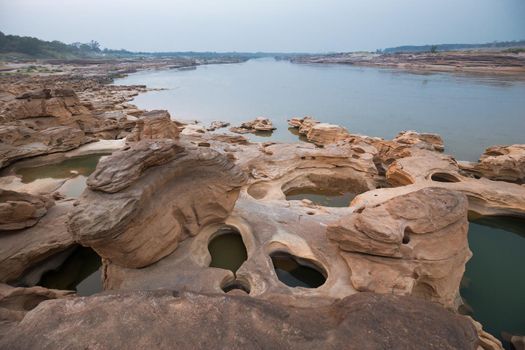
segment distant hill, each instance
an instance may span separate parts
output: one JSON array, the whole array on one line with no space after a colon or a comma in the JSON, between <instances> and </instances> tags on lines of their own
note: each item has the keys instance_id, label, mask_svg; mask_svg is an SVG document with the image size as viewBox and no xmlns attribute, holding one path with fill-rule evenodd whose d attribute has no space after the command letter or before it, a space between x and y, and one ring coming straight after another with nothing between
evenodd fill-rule
<instances>
[{"instance_id":1,"label":"distant hill","mask_svg":"<svg viewBox=\"0 0 525 350\"><path fill-rule=\"evenodd\" d=\"M418 46L414 45L408 45L388 48L381 50L377 50L386 53L392 53L415 52L445 51L469 50L478 49L494 49L501 50L513 48L525 48L525 40L518 41L512 41L496 42L480 44L449 44L427 45L422 45Z\"/></svg>"}]
</instances>

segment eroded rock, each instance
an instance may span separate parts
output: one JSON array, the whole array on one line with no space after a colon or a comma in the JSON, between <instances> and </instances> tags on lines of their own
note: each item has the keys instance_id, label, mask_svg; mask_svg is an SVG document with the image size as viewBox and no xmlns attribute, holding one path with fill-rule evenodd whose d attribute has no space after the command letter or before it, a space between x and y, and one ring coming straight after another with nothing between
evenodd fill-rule
<instances>
[{"instance_id":1,"label":"eroded rock","mask_svg":"<svg viewBox=\"0 0 525 350\"><path fill-rule=\"evenodd\" d=\"M488 148L481 157L478 163L474 165L474 171L482 176L492 180L508 181L520 184L525 184L525 144L515 144L517 145L505 146L493 146Z\"/></svg>"},{"instance_id":2,"label":"eroded rock","mask_svg":"<svg viewBox=\"0 0 525 350\"><path fill-rule=\"evenodd\" d=\"M306 135L308 140L309 141L317 145L323 145L332 144L347 140L350 138L350 135L346 129L346 128L337 125L325 123L319 123L312 126Z\"/></svg>"},{"instance_id":3,"label":"eroded rock","mask_svg":"<svg viewBox=\"0 0 525 350\"><path fill-rule=\"evenodd\" d=\"M103 257L119 265L127 267L143 267L161 259L175 250L179 242L190 236L195 235L203 225L221 221L228 216L233 207L241 186L245 180L244 174L226 157L211 149L206 148L186 146L171 140L142 141L101 161L96 170L88 180L88 188L84 193L72 213L69 222L69 227L75 238L84 245L92 247Z\"/></svg>"},{"instance_id":4,"label":"eroded rock","mask_svg":"<svg viewBox=\"0 0 525 350\"><path fill-rule=\"evenodd\" d=\"M66 226L67 216L72 207L72 203L67 201L63 201L48 209L47 214L41 218L37 224L31 227L5 235L0 235L0 282L11 282L22 276L26 270L50 256L67 249L73 245L74 241Z\"/></svg>"},{"instance_id":5,"label":"eroded rock","mask_svg":"<svg viewBox=\"0 0 525 350\"><path fill-rule=\"evenodd\" d=\"M21 192L18 192L0 189L0 231L7 230L18 230L33 226L39 221L41 217L45 215L47 211L54 203L52 199L42 196L33 195Z\"/></svg>"},{"instance_id":6,"label":"eroded rock","mask_svg":"<svg viewBox=\"0 0 525 350\"><path fill-rule=\"evenodd\" d=\"M359 206L356 213L345 216L339 221L329 225L327 231L328 237L338 243L342 254L352 272L351 281L356 290L419 296L425 299L435 301L453 309L459 293L459 286L465 267L465 263L471 256L467 239L467 216L468 204L465 196L459 193L438 188L430 187L386 199L376 199L376 203L359 202L359 197L351 204Z\"/></svg>"},{"instance_id":7,"label":"eroded rock","mask_svg":"<svg viewBox=\"0 0 525 350\"><path fill-rule=\"evenodd\" d=\"M323 307L301 308L239 296L183 293L179 295L170 291L160 291L153 293L138 292L104 295L66 300L52 300L41 304L27 314L17 327L13 328L0 343L1 348L20 349L110 348L117 344L125 348L149 348L153 344L160 349L258 348L285 349L324 348L343 349L376 349L380 348L401 349L476 349L478 344L476 331L468 319L451 313L433 304L412 298L361 293ZM140 332L146 323L151 331Z\"/></svg>"},{"instance_id":8,"label":"eroded rock","mask_svg":"<svg viewBox=\"0 0 525 350\"><path fill-rule=\"evenodd\" d=\"M243 134L244 133L266 132L270 132L276 129L273 125L270 119L263 117L258 117L251 121L244 122L238 127L234 127L230 128L230 131Z\"/></svg>"},{"instance_id":9,"label":"eroded rock","mask_svg":"<svg viewBox=\"0 0 525 350\"><path fill-rule=\"evenodd\" d=\"M127 138L127 141L134 142L149 139L177 139L179 132L177 125L171 121L171 118L168 112L164 110L156 110L145 113L137 120L134 128L131 133Z\"/></svg>"}]
</instances>

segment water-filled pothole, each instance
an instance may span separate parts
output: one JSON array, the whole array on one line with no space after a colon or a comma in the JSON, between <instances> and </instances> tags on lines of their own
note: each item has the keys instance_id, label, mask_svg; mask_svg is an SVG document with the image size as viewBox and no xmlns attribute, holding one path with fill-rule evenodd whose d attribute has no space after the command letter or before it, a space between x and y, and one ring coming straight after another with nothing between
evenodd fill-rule
<instances>
[{"instance_id":1,"label":"water-filled pothole","mask_svg":"<svg viewBox=\"0 0 525 350\"><path fill-rule=\"evenodd\" d=\"M355 193L351 192L340 192L331 190L323 189L308 188L306 189L303 188L299 189L293 190L286 192L286 200L298 200L307 199L311 201L315 204L328 207L347 207L356 195Z\"/></svg>"},{"instance_id":2,"label":"water-filled pothole","mask_svg":"<svg viewBox=\"0 0 525 350\"><path fill-rule=\"evenodd\" d=\"M27 184L42 179L68 179L60 189L59 191L67 197L78 197L82 193L86 186L87 177L95 170L100 158L108 154L92 154L70 158L58 163L52 164L16 168L14 172L21 177L22 183Z\"/></svg>"},{"instance_id":3,"label":"water-filled pothole","mask_svg":"<svg viewBox=\"0 0 525 350\"><path fill-rule=\"evenodd\" d=\"M324 284L326 280L326 272L319 266L309 260L297 257L285 252L275 252L270 255L275 271L279 280L288 286L293 287L318 288Z\"/></svg>"},{"instance_id":4,"label":"water-filled pothole","mask_svg":"<svg viewBox=\"0 0 525 350\"><path fill-rule=\"evenodd\" d=\"M230 227L226 227L220 229L211 240L208 245L208 249L212 259L209 266L218 268L227 269L235 273L239 268L247 259L247 252L241 234L234 228Z\"/></svg>"},{"instance_id":5,"label":"water-filled pothole","mask_svg":"<svg viewBox=\"0 0 525 350\"><path fill-rule=\"evenodd\" d=\"M442 172L438 172L431 175L431 180L434 181L438 182L451 183L460 182L460 179L458 178L454 175L447 173Z\"/></svg>"},{"instance_id":6,"label":"water-filled pothole","mask_svg":"<svg viewBox=\"0 0 525 350\"><path fill-rule=\"evenodd\" d=\"M78 295L85 296L94 294L98 292L102 291L101 270L101 258L92 249L80 246L70 255L58 269L46 272L41 278L38 285L52 289L71 290L75 290Z\"/></svg>"},{"instance_id":7,"label":"water-filled pothole","mask_svg":"<svg viewBox=\"0 0 525 350\"><path fill-rule=\"evenodd\" d=\"M461 285L461 295L466 303L465 313L471 314L478 321L482 323L485 330L502 340L502 332L513 334L525 334L525 324L522 319L525 312L525 304L522 299L525 294L525 281L523 277L523 260L525 248L525 223L523 219L508 217L477 217L469 212L469 231L468 236L469 246L473 254L472 258L468 261ZM505 348L510 348L510 345L504 343Z\"/></svg>"}]
</instances>

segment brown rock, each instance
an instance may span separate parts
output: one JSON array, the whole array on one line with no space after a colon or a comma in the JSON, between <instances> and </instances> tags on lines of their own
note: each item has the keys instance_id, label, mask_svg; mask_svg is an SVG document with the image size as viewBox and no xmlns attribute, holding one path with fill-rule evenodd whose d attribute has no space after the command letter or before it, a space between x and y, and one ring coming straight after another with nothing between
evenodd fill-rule
<instances>
[{"instance_id":1,"label":"brown rock","mask_svg":"<svg viewBox=\"0 0 525 350\"><path fill-rule=\"evenodd\" d=\"M308 140L309 141L317 145L324 145L336 143L347 140L350 138L348 131L343 127L337 125L324 123L320 123L312 126L306 135Z\"/></svg>"},{"instance_id":2,"label":"brown rock","mask_svg":"<svg viewBox=\"0 0 525 350\"><path fill-rule=\"evenodd\" d=\"M88 187L70 216L69 227L75 238L84 245L93 247L102 257L110 260L121 266L134 267L142 267L157 261L175 250L179 242L192 235L197 234L202 226L223 220L232 209L245 176L226 157L209 148L203 147L188 148L171 140L142 141L101 161L96 170L88 180Z\"/></svg>"},{"instance_id":3,"label":"brown rock","mask_svg":"<svg viewBox=\"0 0 525 350\"><path fill-rule=\"evenodd\" d=\"M5 230L17 230L29 227L35 225L46 213L49 208L54 205L53 200L43 196L32 195L30 194L0 189L0 231Z\"/></svg>"},{"instance_id":4,"label":"brown rock","mask_svg":"<svg viewBox=\"0 0 525 350\"><path fill-rule=\"evenodd\" d=\"M380 198L374 203L363 202L357 213L343 217L340 221L330 224L327 230L328 237L338 243L343 255L352 271L352 283L357 290L420 296L425 299L438 302L453 309L459 293L459 285L465 268L465 264L471 255L468 247L467 234L467 200L463 194L438 188L425 188L420 190L390 198L386 196L382 203Z\"/></svg>"},{"instance_id":5,"label":"brown rock","mask_svg":"<svg viewBox=\"0 0 525 350\"><path fill-rule=\"evenodd\" d=\"M328 306L308 308L299 308L241 296L184 293L180 295L170 291L113 294L65 300L51 300L41 304L27 314L18 326L12 328L5 338L0 341L0 347L8 349L25 349L112 348L116 346L124 348L189 349L248 349L257 348L280 349L304 349L309 348L344 349L476 349L478 345L476 330L467 318L453 314L434 304L411 298L363 293L343 299ZM148 331L141 331L146 326Z\"/></svg>"},{"instance_id":6,"label":"brown rock","mask_svg":"<svg viewBox=\"0 0 525 350\"><path fill-rule=\"evenodd\" d=\"M440 135L436 134L426 133L418 133L414 131L401 131L392 141L399 143L418 147L419 148L427 149L442 152L444 151L444 144L442 139Z\"/></svg>"},{"instance_id":7,"label":"brown rock","mask_svg":"<svg viewBox=\"0 0 525 350\"><path fill-rule=\"evenodd\" d=\"M155 110L143 114L136 122L135 127L127 138L127 141L134 142L149 139L174 139L178 138L179 132L177 125L171 121L171 118L168 112L164 110Z\"/></svg>"},{"instance_id":8,"label":"brown rock","mask_svg":"<svg viewBox=\"0 0 525 350\"><path fill-rule=\"evenodd\" d=\"M73 293L69 291L52 290L41 287L21 288L12 287L8 285L0 283L0 339L7 335L11 329L17 325L23 318L27 312L33 309L43 301L47 300L67 297Z\"/></svg>"},{"instance_id":9,"label":"brown rock","mask_svg":"<svg viewBox=\"0 0 525 350\"><path fill-rule=\"evenodd\" d=\"M71 202L57 202L56 205L48 209L47 214L41 218L38 224L26 229L5 235L0 235L0 282L8 282L13 281L22 276L26 270L50 256L67 249L74 244L73 238L67 230L66 223L68 211L72 208Z\"/></svg>"},{"instance_id":10,"label":"brown rock","mask_svg":"<svg viewBox=\"0 0 525 350\"><path fill-rule=\"evenodd\" d=\"M484 152L479 161L474 167L474 171L482 176L493 180L497 180L513 182L520 184L525 184L525 144L515 144L517 145L505 146L494 146L490 147Z\"/></svg>"},{"instance_id":11,"label":"brown rock","mask_svg":"<svg viewBox=\"0 0 525 350\"><path fill-rule=\"evenodd\" d=\"M229 130L236 133L245 133L266 132L270 132L276 129L273 125L270 119L263 117L258 117L251 121L246 122L242 123L239 127L233 127Z\"/></svg>"}]
</instances>

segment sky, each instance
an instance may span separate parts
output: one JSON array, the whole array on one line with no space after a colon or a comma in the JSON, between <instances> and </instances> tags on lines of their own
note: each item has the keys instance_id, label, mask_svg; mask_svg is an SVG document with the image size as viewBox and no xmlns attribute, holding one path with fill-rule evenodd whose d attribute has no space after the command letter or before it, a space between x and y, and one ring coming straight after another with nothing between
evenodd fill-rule
<instances>
[{"instance_id":1,"label":"sky","mask_svg":"<svg viewBox=\"0 0 525 350\"><path fill-rule=\"evenodd\" d=\"M333 52L367 50L410 44L475 43L525 39L525 0L143 0L0 0L0 31L9 34L32 36L47 40L59 40L67 43L97 40L103 47L136 51L242 51L291 52Z\"/></svg>"}]
</instances>

